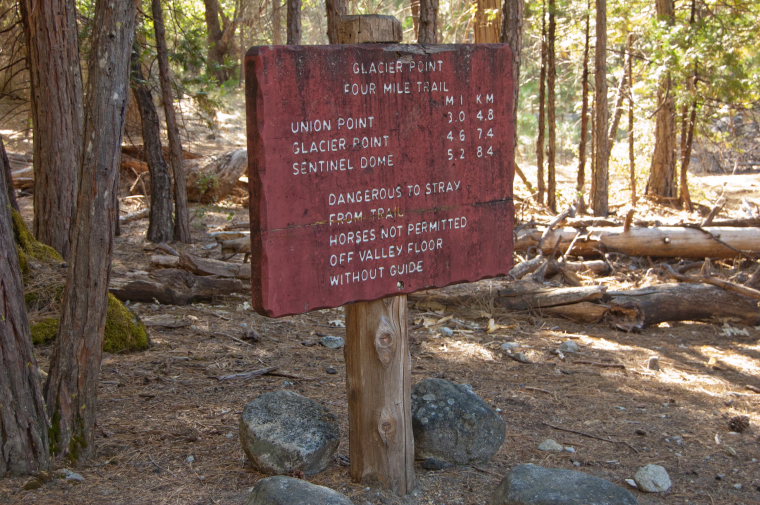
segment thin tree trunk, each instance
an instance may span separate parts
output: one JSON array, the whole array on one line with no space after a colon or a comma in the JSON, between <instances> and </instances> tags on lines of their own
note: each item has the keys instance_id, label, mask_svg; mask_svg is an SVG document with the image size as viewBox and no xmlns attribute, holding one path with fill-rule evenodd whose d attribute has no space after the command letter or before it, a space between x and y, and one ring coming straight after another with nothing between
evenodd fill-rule
<instances>
[{"instance_id":1,"label":"thin tree trunk","mask_svg":"<svg viewBox=\"0 0 760 505\"><path fill-rule=\"evenodd\" d=\"M188 244L191 240L191 234L189 222L189 214L187 200L186 177L183 164L182 146L175 115L171 85L172 78L168 60L168 52L166 44L165 31L163 19L163 13L160 0L151 0L152 9L156 39L160 84L162 99L165 115L170 152L170 164L174 178L175 220L174 239Z\"/></svg>"},{"instance_id":2,"label":"thin tree trunk","mask_svg":"<svg viewBox=\"0 0 760 505\"><path fill-rule=\"evenodd\" d=\"M5 182L5 186L7 190L7 194L8 202L11 208L17 211L19 210L18 201L17 203L11 172L10 165L3 141L2 136L0 136L0 163L2 171L2 176Z\"/></svg>"},{"instance_id":3,"label":"thin tree trunk","mask_svg":"<svg viewBox=\"0 0 760 505\"><path fill-rule=\"evenodd\" d=\"M659 83L655 130L655 144L646 192L647 195L658 197L676 197L676 192L675 166L676 162L676 118L675 101L671 88L671 77L668 71L661 79ZM674 0L656 0L656 11L659 18L665 20L669 25L673 25L675 18L675 11Z\"/></svg>"},{"instance_id":4,"label":"thin tree trunk","mask_svg":"<svg viewBox=\"0 0 760 505\"><path fill-rule=\"evenodd\" d=\"M282 7L282 0L272 0L272 43L275 45L282 45L282 13L281 15Z\"/></svg>"},{"instance_id":5,"label":"thin tree trunk","mask_svg":"<svg viewBox=\"0 0 760 505\"><path fill-rule=\"evenodd\" d=\"M582 100L580 141L579 144L579 163L578 168L576 190L578 197L577 212L581 214L586 212L585 197L584 193L585 181L586 149L588 136L589 104L588 93L589 95L589 61L590 39L590 0L587 6L585 33L585 38L583 56L583 65L581 86Z\"/></svg>"},{"instance_id":6,"label":"thin tree trunk","mask_svg":"<svg viewBox=\"0 0 760 505\"><path fill-rule=\"evenodd\" d=\"M287 45L301 45L302 29L301 14L302 2L301 0L287 0Z\"/></svg>"},{"instance_id":7,"label":"thin tree trunk","mask_svg":"<svg viewBox=\"0 0 760 505\"><path fill-rule=\"evenodd\" d=\"M633 90L633 58L629 58L626 71L628 74L628 136L629 172L631 196L631 203L635 204L637 200L636 175L635 170L635 150L634 113ZM632 52L632 35L629 35L629 52Z\"/></svg>"},{"instance_id":8,"label":"thin tree trunk","mask_svg":"<svg viewBox=\"0 0 760 505\"><path fill-rule=\"evenodd\" d=\"M623 71L616 93L616 98L612 122L610 126L608 138L608 151L611 152L617 138L617 134L624 107L627 82L627 69L629 61L632 57L630 49L631 45L631 38L632 34L629 34L627 38L628 41L626 53L623 66Z\"/></svg>"},{"instance_id":9,"label":"thin tree trunk","mask_svg":"<svg viewBox=\"0 0 760 505\"><path fill-rule=\"evenodd\" d=\"M692 205L688 183L688 172L695 129L697 106L697 93L699 61L694 61L693 77L689 83L688 90L692 97L692 101L690 106L684 106L683 122L681 136L681 167L680 190L679 198L682 208L692 211ZM689 24L693 27L696 19L696 0L692 0Z\"/></svg>"},{"instance_id":10,"label":"thin tree trunk","mask_svg":"<svg viewBox=\"0 0 760 505\"><path fill-rule=\"evenodd\" d=\"M0 453L0 477L10 474L28 474L47 470L50 464L48 441L48 426L36 363L33 353L31 335L24 302L23 287L11 216L11 205L7 194L14 189L7 184L6 176L0 176L0 371ZM11 173L0 138L0 173Z\"/></svg>"},{"instance_id":11,"label":"thin tree trunk","mask_svg":"<svg viewBox=\"0 0 760 505\"><path fill-rule=\"evenodd\" d=\"M521 53L523 33L523 24L525 7L524 0L504 0L502 12L501 42L509 45L512 51L513 58L512 62L513 104L513 108L511 112L511 119L516 126L517 122L517 116L519 100L519 92ZM532 191L525 177L514 159L512 161L514 165L516 173L522 177L528 187L529 191ZM515 128L513 134L513 140L514 152L517 153L517 128Z\"/></svg>"},{"instance_id":12,"label":"thin tree trunk","mask_svg":"<svg viewBox=\"0 0 760 505\"><path fill-rule=\"evenodd\" d=\"M547 45L546 14L546 0L542 0L542 18L541 41L541 60L539 81L539 101L538 124L538 132L536 144L537 187L538 189L538 202L542 204L545 202L544 152L545 142L545 133L546 115L545 111L546 95Z\"/></svg>"},{"instance_id":13,"label":"thin tree trunk","mask_svg":"<svg viewBox=\"0 0 760 505\"><path fill-rule=\"evenodd\" d=\"M418 40L419 38L420 9L420 0L410 0L410 6L412 17L414 32L414 38Z\"/></svg>"},{"instance_id":14,"label":"thin tree trunk","mask_svg":"<svg viewBox=\"0 0 760 505\"><path fill-rule=\"evenodd\" d=\"M210 73L221 83L225 82L231 77L225 65L225 58L227 55L227 49L223 41L223 31L219 21L220 13L220 6L218 0L204 0L204 11L207 30L207 66ZM161 14L161 23L163 26L163 14Z\"/></svg>"},{"instance_id":15,"label":"thin tree trunk","mask_svg":"<svg viewBox=\"0 0 760 505\"><path fill-rule=\"evenodd\" d=\"M129 88L129 63L135 29L136 3L132 0L106 1L96 2L92 51L89 59L83 154L77 210L72 236L72 254L69 262L59 331L52 357L45 393L52 426L51 451L72 460L86 458L94 452L94 433L98 381L102 354L102 344L107 308L107 293L112 253L122 134Z\"/></svg>"},{"instance_id":16,"label":"thin tree trunk","mask_svg":"<svg viewBox=\"0 0 760 505\"><path fill-rule=\"evenodd\" d=\"M325 4L327 20L327 33L329 44L339 44L338 34L339 24L340 17L347 14L347 0L325 0Z\"/></svg>"},{"instance_id":17,"label":"thin tree trunk","mask_svg":"<svg viewBox=\"0 0 760 505\"><path fill-rule=\"evenodd\" d=\"M78 185L78 172L81 162L81 142L83 127L82 82L79 60L75 4L69 0L20 0L20 4L25 30L31 86L32 115L34 130L34 216L33 229L37 239L57 249L65 258L69 258L70 248L69 234L76 210L76 192Z\"/></svg>"},{"instance_id":18,"label":"thin tree trunk","mask_svg":"<svg viewBox=\"0 0 760 505\"><path fill-rule=\"evenodd\" d=\"M596 0L596 40L595 63L595 106L596 118L595 125L596 133L595 137L596 141L594 181L594 189L592 204L595 216L608 216L608 164L609 160L608 139L608 121L607 92L606 75L607 71L606 58L607 35L606 8L606 0Z\"/></svg>"},{"instance_id":19,"label":"thin tree trunk","mask_svg":"<svg viewBox=\"0 0 760 505\"><path fill-rule=\"evenodd\" d=\"M419 7L419 28L418 43L423 44L437 44L437 19L439 7L439 0L420 0Z\"/></svg>"},{"instance_id":20,"label":"thin tree trunk","mask_svg":"<svg viewBox=\"0 0 760 505\"><path fill-rule=\"evenodd\" d=\"M688 173L695 130L697 106L696 97L684 112L682 132L682 138L685 137L682 141L681 160L681 168L680 191L679 199L683 208L692 211L692 205L688 183Z\"/></svg>"},{"instance_id":21,"label":"thin tree trunk","mask_svg":"<svg viewBox=\"0 0 760 505\"><path fill-rule=\"evenodd\" d=\"M150 215L147 236L148 241L159 243L172 241L173 236L172 202L171 179L168 167L164 158L160 136L160 124L150 88L145 81L139 56L139 51L136 46L132 56L132 89L139 108L142 130L143 146L150 174L151 182Z\"/></svg>"},{"instance_id":22,"label":"thin tree trunk","mask_svg":"<svg viewBox=\"0 0 760 505\"><path fill-rule=\"evenodd\" d=\"M499 41L500 31L502 23L500 17L500 9L499 0L477 0L477 8L474 32L475 43L495 43Z\"/></svg>"},{"instance_id":23,"label":"thin tree trunk","mask_svg":"<svg viewBox=\"0 0 760 505\"><path fill-rule=\"evenodd\" d=\"M548 102L547 107L549 140L547 154L547 205L553 212L557 212L557 207L556 196L557 192L556 185L556 52L555 48L556 44L556 4L555 0L548 0L548 13L549 17L548 36L547 65L547 80Z\"/></svg>"}]
</instances>

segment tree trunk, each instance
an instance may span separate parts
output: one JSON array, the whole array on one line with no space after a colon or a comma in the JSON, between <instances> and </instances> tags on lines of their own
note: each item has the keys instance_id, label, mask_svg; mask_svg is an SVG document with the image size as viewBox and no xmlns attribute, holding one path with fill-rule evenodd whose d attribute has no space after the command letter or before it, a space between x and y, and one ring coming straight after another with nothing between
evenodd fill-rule
<instances>
[{"instance_id":1,"label":"tree trunk","mask_svg":"<svg viewBox=\"0 0 760 505\"><path fill-rule=\"evenodd\" d=\"M671 77L669 71L661 79L659 83L655 130L655 144L646 192L649 196L670 198L676 196L675 166L676 162L676 150L675 99L671 90ZM675 18L675 11L674 0L656 0L656 11L659 18L666 21L669 25L673 25Z\"/></svg>"},{"instance_id":2,"label":"tree trunk","mask_svg":"<svg viewBox=\"0 0 760 505\"><path fill-rule=\"evenodd\" d=\"M553 212L557 212L557 206L556 197L557 193L556 182L556 55L556 10L557 8L555 0L548 0L548 13L549 17L548 36L547 63L547 82L548 100L547 107L549 140L547 154L547 205Z\"/></svg>"},{"instance_id":3,"label":"tree trunk","mask_svg":"<svg viewBox=\"0 0 760 505\"><path fill-rule=\"evenodd\" d=\"M271 18L272 22L272 43L275 45L282 45L282 0L272 0L272 14Z\"/></svg>"},{"instance_id":4,"label":"tree trunk","mask_svg":"<svg viewBox=\"0 0 760 505\"><path fill-rule=\"evenodd\" d=\"M623 72L616 92L616 98L612 123L611 123L608 136L608 152L611 152L617 138L617 134L624 107L623 107L626 95L627 77L627 69L632 55L630 50L631 48L632 33L627 36L628 41L627 50L625 53L623 68Z\"/></svg>"},{"instance_id":5,"label":"tree trunk","mask_svg":"<svg viewBox=\"0 0 760 505\"><path fill-rule=\"evenodd\" d=\"M495 43L499 41L501 23L501 17L499 0L477 0L477 8L474 31L475 43Z\"/></svg>"},{"instance_id":6,"label":"tree trunk","mask_svg":"<svg viewBox=\"0 0 760 505\"><path fill-rule=\"evenodd\" d=\"M579 146L579 159L576 188L578 202L577 212L581 214L585 212L585 200L584 196L585 178L586 152L588 133L589 99L589 61L590 39L590 0L586 16L585 39L584 45L581 84L582 101L581 116L581 126Z\"/></svg>"},{"instance_id":7,"label":"tree trunk","mask_svg":"<svg viewBox=\"0 0 760 505\"><path fill-rule=\"evenodd\" d=\"M168 60L168 52L166 44L165 31L163 19L163 13L160 0L151 0L152 10L154 21L159 69L160 85L167 128L170 152L170 164L174 178L175 220L174 239L181 242L190 243L191 237L187 200L186 177L184 170L181 141L175 115L171 85L172 78ZM209 4L218 3L214 0L206 0L207 8Z\"/></svg>"},{"instance_id":8,"label":"tree trunk","mask_svg":"<svg viewBox=\"0 0 760 505\"><path fill-rule=\"evenodd\" d=\"M513 59L512 72L512 76L514 84L514 99L512 115L513 120L517 125L517 110L519 99L519 82L523 33L523 25L525 5L523 0L504 0L502 22L501 42L509 45L512 51ZM517 131L515 128L515 145L516 147Z\"/></svg>"},{"instance_id":9,"label":"tree trunk","mask_svg":"<svg viewBox=\"0 0 760 505\"><path fill-rule=\"evenodd\" d=\"M33 354L31 335L24 302L23 288L11 217L11 205L8 198L9 187L5 176L0 174L0 370L0 460L0 477L10 474L23 474L36 473L49 468L48 425L40 385L37 365ZM4 174L10 170L0 138L2 153L0 157L0 172Z\"/></svg>"},{"instance_id":10,"label":"tree trunk","mask_svg":"<svg viewBox=\"0 0 760 505\"><path fill-rule=\"evenodd\" d=\"M2 175L0 175L4 180L7 193L8 203L12 209L18 211L19 209L18 203L16 199L15 190L12 177L10 163L3 142L2 136L0 136L0 167L2 170Z\"/></svg>"},{"instance_id":11,"label":"tree trunk","mask_svg":"<svg viewBox=\"0 0 760 505\"><path fill-rule=\"evenodd\" d=\"M546 14L545 0L542 0L542 7L541 51L541 58L539 84L539 101L538 124L538 132L536 145L537 185L538 191L538 202L542 204L545 202L544 154L546 115L545 111L546 95L547 45Z\"/></svg>"},{"instance_id":12,"label":"tree trunk","mask_svg":"<svg viewBox=\"0 0 760 505\"><path fill-rule=\"evenodd\" d=\"M327 33L329 44L339 44L339 33L340 17L347 14L347 0L325 0L325 4L327 20Z\"/></svg>"},{"instance_id":13,"label":"tree trunk","mask_svg":"<svg viewBox=\"0 0 760 505\"><path fill-rule=\"evenodd\" d=\"M224 43L223 31L219 21L221 10L218 0L204 0L204 11L207 30L207 41L208 45L207 54L207 68L210 74L214 76L219 83L225 83L230 77L229 70L226 68L225 61L228 51ZM163 13L160 14L160 21L163 30ZM155 13L156 7L153 6L153 14L155 19Z\"/></svg>"},{"instance_id":14,"label":"tree trunk","mask_svg":"<svg viewBox=\"0 0 760 505\"><path fill-rule=\"evenodd\" d=\"M419 38L420 9L420 4L421 0L410 0L410 6L413 25L414 31L414 38L418 40Z\"/></svg>"},{"instance_id":15,"label":"tree trunk","mask_svg":"<svg viewBox=\"0 0 760 505\"><path fill-rule=\"evenodd\" d=\"M692 205L688 183L688 173L695 130L697 103L696 96L684 112L682 134L681 167L680 192L679 197L682 207L687 210L692 211ZM696 81L696 75L694 80Z\"/></svg>"},{"instance_id":16,"label":"tree trunk","mask_svg":"<svg viewBox=\"0 0 760 505\"><path fill-rule=\"evenodd\" d=\"M45 393L54 436L50 441L52 451L71 460L87 457L93 453L97 391L107 306L107 291L110 272L118 186L120 148L129 87L129 63L135 28L136 3L131 0L110 1L98 0L96 4L92 51L89 59L83 154L77 210L72 236L72 254L69 262L59 331L52 357Z\"/></svg>"},{"instance_id":17,"label":"tree trunk","mask_svg":"<svg viewBox=\"0 0 760 505\"><path fill-rule=\"evenodd\" d=\"M420 0L419 7L419 20L418 43L423 44L437 44L437 19L439 7L439 0Z\"/></svg>"},{"instance_id":18,"label":"tree trunk","mask_svg":"<svg viewBox=\"0 0 760 505\"><path fill-rule=\"evenodd\" d=\"M511 119L516 126L519 100L519 91L522 39L523 39L523 24L525 7L524 0L504 0L502 17L501 38L501 42L509 45L512 51L513 60L511 72L514 91L513 98L513 108L511 112ZM515 128L513 135L513 143L515 155L517 151L517 128ZM513 160L516 173L520 175L522 172L514 159ZM528 187L529 191L533 192L523 174L522 178Z\"/></svg>"},{"instance_id":19,"label":"tree trunk","mask_svg":"<svg viewBox=\"0 0 760 505\"><path fill-rule=\"evenodd\" d=\"M76 193L78 186L78 171L81 164L82 133L83 128L82 82L79 60L75 4L68 0L20 0L20 4L28 50L28 65L31 82L32 115L34 130L34 166L35 176L33 229L37 239L57 249L65 258L69 258L71 244L69 235L76 209Z\"/></svg>"},{"instance_id":20,"label":"tree trunk","mask_svg":"<svg viewBox=\"0 0 760 505\"><path fill-rule=\"evenodd\" d=\"M302 29L301 14L302 2L301 0L287 0L287 45L301 45Z\"/></svg>"},{"instance_id":21,"label":"tree trunk","mask_svg":"<svg viewBox=\"0 0 760 505\"><path fill-rule=\"evenodd\" d=\"M161 145L159 120L150 89L145 81L139 56L139 51L137 46L132 54L132 89L138 105L141 120L144 149L151 180L150 217L147 237L149 241L158 243L172 241L173 233L171 179Z\"/></svg>"},{"instance_id":22,"label":"tree trunk","mask_svg":"<svg viewBox=\"0 0 760 505\"><path fill-rule=\"evenodd\" d=\"M629 173L631 196L631 204L635 205L637 198L636 178L635 167L635 152L634 113L633 90L633 58L628 58L628 64L626 70L628 74L628 143L629 165ZM633 34L629 34L628 45L629 54L633 52Z\"/></svg>"},{"instance_id":23,"label":"tree trunk","mask_svg":"<svg viewBox=\"0 0 760 505\"><path fill-rule=\"evenodd\" d=\"M596 133L595 137L596 145L595 155L594 188L592 204L595 216L608 216L608 164L609 160L608 137L608 124L609 120L608 113L606 75L607 71L606 58L607 35L606 8L606 0L596 0L596 40L595 63L595 110L596 116L595 125Z\"/></svg>"}]
</instances>

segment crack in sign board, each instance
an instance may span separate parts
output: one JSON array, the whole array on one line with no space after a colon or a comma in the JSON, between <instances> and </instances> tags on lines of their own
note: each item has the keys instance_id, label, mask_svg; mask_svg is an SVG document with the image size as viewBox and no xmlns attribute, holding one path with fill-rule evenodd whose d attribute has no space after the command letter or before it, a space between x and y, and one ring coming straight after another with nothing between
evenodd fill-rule
<instances>
[{"instance_id":1,"label":"crack in sign board","mask_svg":"<svg viewBox=\"0 0 760 505\"><path fill-rule=\"evenodd\" d=\"M271 316L286 315L505 274L512 265L514 211L512 193L514 151L512 55L507 45L404 46L395 44L351 46L269 46L250 49L245 61L249 167L253 305L258 312Z\"/></svg>"}]
</instances>

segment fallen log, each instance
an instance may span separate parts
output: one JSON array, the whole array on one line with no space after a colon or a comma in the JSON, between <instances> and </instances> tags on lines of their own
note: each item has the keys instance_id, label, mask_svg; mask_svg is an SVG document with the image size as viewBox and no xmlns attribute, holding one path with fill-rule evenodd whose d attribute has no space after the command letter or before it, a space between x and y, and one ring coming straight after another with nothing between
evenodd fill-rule
<instances>
[{"instance_id":1,"label":"fallen log","mask_svg":"<svg viewBox=\"0 0 760 505\"><path fill-rule=\"evenodd\" d=\"M250 280L251 276L251 267L250 263L233 263L207 258L203 258L187 254L181 254L178 263L179 267L200 275L215 275L221 277L236 278L244 280Z\"/></svg>"},{"instance_id":2,"label":"fallen log","mask_svg":"<svg viewBox=\"0 0 760 505\"><path fill-rule=\"evenodd\" d=\"M173 305L185 305L193 303L211 301L215 298L233 293L248 292L248 286L238 279L222 278L211 276L197 276L185 270L177 269L163 269L152 272L149 278L135 280L127 279L113 279L109 290L119 299L125 301L168 304Z\"/></svg>"},{"instance_id":3,"label":"fallen log","mask_svg":"<svg viewBox=\"0 0 760 505\"><path fill-rule=\"evenodd\" d=\"M180 256L176 256L157 254L151 256L151 264L160 268L180 268L188 271L194 274L204 276L213 275L226 278L235 278L243 280L250 280L251 274L251 265L248 263L236 263L228 262L207 258L203 258L181 252Z\"/></svg>"},{"instance_id":4,"label":"fallen log","mask_svg":"<svg viewBox=\"0 0 760 505\"><path fill-rule=\"evenodd\" d=\"M760 228L714 227L701 228L681 227L635 228L625 231L620 227L605 228L601 227L589 228L587 236L576 241L567 253L577 256L589 257L598 256L605 252L617 252L632 256L702 258L729 258L760 253ZM579 232L573 228L561 228L549 232L542 243L541 252L547 254L556 249L566 250ZM529 229L519 232L515 244L515 251L524 252L537 247L541 242L543 231L536 229Z\"/></svg>"},{"instance_id":5,"label":"fallen log","mask_svg":"<svg viewBox=\"0 0 760 505\"><path fill-rule=\"evenodd\" d=\"M668 321L718 321L728 319L750 325L760 324L760 310L756 301L744 296L707 284L677 284L670 283L629 291L614 291L608 292L609 299L605 302L610 308L605 318L614 326L624 330L637 329Z\"/></svg>"},{"instance_id":6,"label":"fallen log","mask_svg":"<svg viewBox=\"0 0 760 505\"><path fill-rule=\"evenodd\" d=\"M251 241L250 236L245 236L240 238L221 241L222 256L233 256L236 254L250 254L251 248Z\"/></svg>"},{"instance_id":7,"label":"fallen log","mask_svg":"<svg viewBox=\"0 0 760 505\"><path fill-rule=\"evenodd\" d=\"M677 321L706 321L710 322L730 320L749 325L760 324L760 313L757 302L747 297L706 284L676 284L670 283L625 291L609 291L602 297L592 302L587 301L548 307L537 308L542 314L557 315L577 322L588 323L597 323L605 321L614 327L625 331L638 330L659 323Z\"/></svg>"},{"instance_id":8,"label":"fallen log","mask_svg":"<svg viewBox=\"0 0 760 505\"><path fill-rule=\"evenodd\" d=\"M247 149L239 149L212 157L206 164L188 164L187 176L188 200L192 202L211 203L216 202L228 196L239 183L238 179L247 171Z\"/></svg>"},{"instance_id":9,"label":"fallen log","mask_svg":"<svg viewBox=\"0 0 760 505\"><path fill-rule=\"evenodd\" d=\"M499 290L496 302L499 306L511 310L529 310L571 304L585 301L602 300L607 286L590 286L563 288L544 287L531 283L516 283L506 288Z\"/></svg>"}]
</instances>

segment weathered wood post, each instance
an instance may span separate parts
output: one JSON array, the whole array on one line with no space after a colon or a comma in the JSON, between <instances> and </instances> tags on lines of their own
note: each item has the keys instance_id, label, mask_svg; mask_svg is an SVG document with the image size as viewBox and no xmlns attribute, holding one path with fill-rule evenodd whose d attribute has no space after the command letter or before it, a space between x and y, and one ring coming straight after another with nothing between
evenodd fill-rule
<instances>
[{"instance_id":1,"label":"weathered wood post","mask_svg":"<svg viewBox=\"0 0 760 505\"><path fill-rule=\"evenodd\" d=\"M379 485L403 496L415 487L414 460L414 444L411 420L411 361L409 351L407 324L407 296L403 294L366 302L357 302L346 306L346 345L344 349L349 410L349 441L351 477L356 481ZM396 43L402 40L402 26L395 17L376 15L342 16L339 26L339 43L344 44L373 43Z\"/></svg>"},{"instance_id":2,"label":"weathered wood post","mask_svg":"<svg viewBox=\"0 0 760 505\"><path fill-rule=\"evenodd\" d=\"M323 308L346 306L347 328L346 362L349 408L351 472L353 479L406 494L414 487L410 360L407 336L406 293L505 274L511 267L513 209L512 194L514 135L511 53L507 45L399 45L401 30L397 20L382 16L344 16L338 24L340 40L355 45L254 47L246 55L246 97L248 136L253 305L259 313L276 317ZM371 41L392 41L388 44L366 44Z\"/></svg>"}]
</instances>

